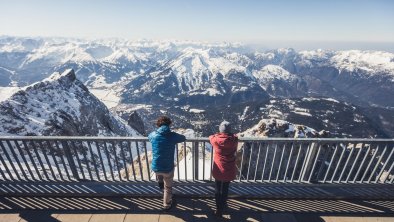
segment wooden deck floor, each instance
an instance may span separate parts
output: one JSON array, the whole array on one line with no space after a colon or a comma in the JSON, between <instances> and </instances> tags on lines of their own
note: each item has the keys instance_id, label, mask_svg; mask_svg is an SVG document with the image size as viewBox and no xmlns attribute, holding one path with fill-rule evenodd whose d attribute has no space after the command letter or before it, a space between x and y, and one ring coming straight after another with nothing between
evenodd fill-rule
<instances>
[{"instance_id":1,"label":"wooden deck floor","mask_svg":"<svg viewBox=\"0 0 394 222\"><path fill-rule=\"evenodd\" d=\"M155 183L47 183L0 183L0 222L44 221L87 221L91 222L100 221L106 222L133 221L139 222L148 221L218 221L212 214L215 204L212 197L214 189L211 183L177 183L175 189L177 204L175 208L165 213L161 211L161 192ZM296 184L292 185L248 184L242 184L232 183L231 188L231 197L228 202L228 209L223 220L232 221L260 221L291 222L304 221L308 222L337 221L351 222L388 221L394 222L394 191L392 186L382 185L373 186L355 185L333 185Z\"/></svg>"},{"instance_id":2,"label":"wooden deck floor","mask_svg":"<svg viewBox=\"0 0 394 222\"><path fill-rule=\"evenodd\" d=\"M0 197L0 222L43 221L87 221L91 222L100 221L107 222L134 221L138 222L149 221L217 221L212 212L214 201L209 198L183 198L177 197L177 206L169 212L164 213L160 210L161 198L106 197ZM347 221L351 222L364 221L394 221L394 201L390 200L300 200L240 199L230 199L228 203L228 209L224 220L231 221L277 221L284 222L289 221L293 222L300 221Z\"/></svg>"}]
</instances>

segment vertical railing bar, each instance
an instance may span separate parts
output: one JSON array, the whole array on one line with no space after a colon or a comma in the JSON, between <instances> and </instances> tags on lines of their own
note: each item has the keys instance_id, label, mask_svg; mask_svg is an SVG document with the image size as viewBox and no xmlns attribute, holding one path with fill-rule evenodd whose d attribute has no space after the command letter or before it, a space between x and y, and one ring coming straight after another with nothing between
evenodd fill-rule
<instances>
[{"instance_id":1,"label":"vertical railing bar","mask_svg":"<svg viewBox=\"0 0 394 222\"><path fill-rule=\"evenodd\" d=\"M337 172L337 170L338 170L342 160L343 156L347 149L349 143L346 143L346 145L344 145L343 150L341 153L340 157L334 171L330 181L330 183L333 183L335 176Z\"/></svg>"},{"instance_id":2,"label":"vertical railing bar","mask_svg":"<svg viewBox=\"0 0 394 222\"><path fill-rule=\"evenodd\" d=\"M180 181L180 171L179 167L180 169L179 162L179 147L177 143L175 147L176 151L176 155L177 167L177 173L178 181Z\"/></svg>"},{"instance_id":3,"label":"vertical railing bar","mask_svg":"<svg viewBox=\"0 0 394 222\"><path fill-rule=\"evenodd\" d=\"M63 179L62 171L60 169L58 162L56 158L56 156L53 149L52 148L51 143L50 145L50 141L46 140L45 143L46 141L49 151L49 152L55 164L55 166L58 172L59 176L62 181L65 181L64 177Z\"/></svg>"},{"instance_id":4,"label":"vertical railing bar","mask_svg":"<svg viewBox=\"0 0 394 222\"><path fill-rule=\"evenodd\" d=\"M364 148L364 143L361 143L361 145L360 149L359 149L355 159L352 165L347 177L345 181L345 183L348 183L349 179L350 179L351 175L353 172L355 165L356 165L360 155L362 152L363 146ZM358 143L355 143L355 147L356 145Z\"/></svg>"},{"instance_id":5,"label":"vertical railing bar","mask_svg":"<svg viewBox=\"0 0 394 222\"><path fill-rule=\"evenodd\" d=\"M18 152L19 152L21 157L22 157L23 162L24 162L27 169L32 179L30 180L35 181L34 180L34 177L30 167L24 153L19 144L17 140L13 140L14 143L17 148ZM27 178L27 180L29 180L31 179ZM28 152L27 150L26 152Z\"/></svg>"},{"instance_id":6,"label":"vertical railing bar","mask_svg":"<svg viewBox=\"0 0 394 222\"><path fill-rule=\"evenodd\" d=\"M310 182L313 175L314 170L318 159L319 157L319 155L321 151L322 144L319 144L318 151L316 155L316 157L313 164L308 180L308 184Z\"/></svg>"},{"instance_id":7,"label":"vertical railing bar","mask_svg":"<svg viewBox=\"0 0 394 222\"><path fill-rule=\"evenodd\" d=\"M286 166L285 172L284 174L283 181L286 182L287 178L287 174L290 162L291 162L292 155L294 147L294 143L292 143L289 156Z\"/></svg>"},{"instance_id":8,"label":"vertical railing bar","mask_svg":"<svg viewBox=\"0 0 394 222\"><path fill-rule=\"evenodd\" d=\"M3 144L2 140L0 143L0 147L1 146L8 161L11 166L11 167L14 172L16 176L19 181L23 179L20 178L20 176L14 165L14 164L8 152L7 151L7 150Z\"/></svg>"},{"instance_id":9,"label":"vertical railing bar","mask_svg":"<svg viewBox=\"0 0 394 222\"><path fill-rule=\"evenodd\" d=\"M45 161L46 161L51 174L53 178L53 180L58 181L54 172L52 166L50 162L46 151L47 151L42 141L38 141L38 145L41 149L44 156Z\"/></svg>"},{"instance_id":10,"label":"vertical railing bar","mask_svg":"<svg viewBox=\"0 0 394 222\"><path fill-rule=\"evenodd\" d=\"M123 165L126 175L126 180L129 181L130 181L128 176L129 174L127 167L126 159L123 147L123 142L125 141L120 141L119 143L121 155L121 157L123 161Z\"/></svg>"},{"instance_id":11,"label":"vertical railing bar","mask_svg":"<svg viewBox=\"0 0 394 222\"><path fill-rule=\"evenodd\" d=\"M16 162L18 166L21 171L21 172L24 177L23 181L24 179L26 182L28 178L27 177L26 173L25 173L23 168L18 157L13 148L9 140L7 140L6 143L8 147L11 152L11 154L13 158Z\"/></svg>"},{"instance_id":12,"label":"vertical railing bar","mask_svg":"<svg viewBox=\"0 0 394 222\"><path fill-rule=\"evenodd\" d=\"M70 141L72 142L70 143L72 148L71 150L73 150L75 154L74 156L76 157L78 166L79 166L82 176L83 180L86 180L85 174L81 163L81 160L80 160L78 151L74 141Z\"/></svg>"},{"instance_id":13,"label":"vertical railing bar","mask_svg":"<svg viewBox=\"0 0 394 222\"><path fill-rule=\"evenodd\" d=\"M306 165L307 165L308 157L312 151L313 147L315 143L308 142L307 150L305 154L303 162L302 162L300 174L298 180L299 183L304 181L301 180L305 179L302 177L304 177L304 173Z\"/></svg>"},{"instance_id":14,"label":"vertical railing bar","mask_svg":"<svg viewBox=\"0 0 394 222\"><path fill-rule=\"evenodd\" d=\"M65 173L66 171L67 178L70 182L71 181L71 177L68 170L66 165L65 162L64 157L65 159L65 155L63 152L62 155L59 157L64 168ZM60 152L61 149L60 148L58 144L58 141L54 140L54 144L55 144L57 150Z\"/></svg>"},{"instance_id":15,"label":"vertical railing bar","mask_svg":"<svg viewBox=\"0 0 394 222\"><path fill-rule=\"evenodd\" d=\"M42 178L37 166L35 161L34 158L29 150L28 146L27 145L26 141L23 140L22 143L23 143L25 150L26 148L26 152L28 155L30 160L33 164L33 167L35 170L40 181L41 179L42 181ZM34 178L33 178L34 180L36 179Z\"/></svg>"},{"instance_id":16,"label":"vertical railing bar","mask_svg":"<svg viewBox=\"0 0 394 222\"><path fill-rule=\"evenodd\" d=\"M393 153L394 153L394 151L393 146L391 150L391 151L384 164L375 180L374 183L377 183L379 178L381 177L382 173L383 173L385 168L386 168L387 164L391 158ZM387 148L387 145L386 146Z\"/></svg>"},{"instance_id":17,"label":"vertical railing bar","mask_svg":"<svg viewBox=\"0 0 394 222\"><path fill-rule=\"evenodd\" d=\"M201 180L205 180L205 155L206 143L204 142L202 142L202 147L203 161L203 174L202 172L203 176L203 179Z\"/></svg>"},{"instance_id":18,"label":"vertical railing bar","mask_svg":"<svg viewBox=\"0 0 394 222\"><path fill-rule=\"evenodd\" d=\"M196 150L195 152L196 147L195 146L195 142L192 142L191 152L192 156L192 180L194 183L195 179L195 160L196 162L195 158L195 154Z\"/></svg>"},{"instance_id":19,"label":"vertical railing bar","mask_svg":"<svg viewBox=\"0 0 394 222\"><path fill-rule=\"evenodd\" d=\"M360 181L360 183L363 183L365 177L368 172L369 169L371 164L372 164L373 161L380 148L380 147L378 144L377 147L374 153L367 166L362 177Z\"/></svg>"},{"instance_id":20,"label":"vertical railing bar","mask_svg":"<svg viewBox=\"0 0 394 222\"><path fill-rule=\"evenodd\" d=\"M8 174L9 177L11 181L14 181L15 179L9 168L6 163L7 162L3 159L3 155L0 155L0 160L3 165L5 169ZM6 152L6 150L2 148L4 147L1 144L0 146L5 154ZM4 143L2 142L4 141L0 141L0 144Z\"/></svg>"},{"instance_id":21,"label":"vertical railing bar","mask_svg":"<svg viewBox=\"0 0 394 222\"><path fill-rule=\"evenodd\" d=\"M245 142L242 147L242 153L241 162L239 176L239 182L241 182L242 178L243 163L244 159L245 147Z\"/></svg>"},{"instance_id":22,"label":"vertical railing bar","mask_svg":"<svg viewBox=\"0 0 394 222\"><path fill-rule=\"evenodd\" d=\"M210 181L212 181L212 176L213 162L213 156L214 154L213 145L211 145L212 149L211 147L211 154L210 161L211 159L210 164Z\"/></svg>"},{"instance_id":23,"label":"vertical railing bar","mask_svg":"<svg viewBox=\"0 0 394 222\"><path fill-rule=\"evenodd\" d=\"M126 143L128 146L130 154L130 157L132 169L134 181L138 180L136 178L136 177L134 165L134 158L132 153L131 142L132 141L127 141L127 143Z\"/></svg>"},{"instance_id":24,"label":"vertical railing bar","mask_svg":"<svg viewBox=\"0 0 394 222\"><path fill-rule=\"evenodd\" d=\"M93 164L95 171L97 179L97 181L98 181L102 180L100 178L98 167L96 161L91 144L89 140L86 141L88 145L89 152L92 158Z\"/></svg>"},{"instance_id":25,"label":"vertical railing bar","mask_svg":"<svg viewBox=\"0 0 394 222\"><path fill-rule=\"evenodd\" d=\"M112 181L115 181L114 173L113 170L111 162L112 162L111 159L110 154L108 150L107 141L105 140L103 140L105 154L107 158L108 164L109 166L112 179Z\"/></svg>"},{"instance_id":26,"label":"vertical railing bar","mask_svg":"<svg viewBox=\"0 0 394 222\"><path fill-rule=\"evenodd\" d=\"M252 142L250 147L250 151L249 160L247 172L246 180L248 183L249 179L249 175L251 164L252 157L253 153L253 149L255 144L256 143Z\"/></svg>"},{"instance_id":27,"label":"vertical railing bar","mask_svg":"<svg viewBox=\"0 0 394 222\"><path fill-rule=\"evenodd\" d=\"M186 164L184 164L185 170L185 181L187 181L187 161L186 146L186 142L184 142L183 151L184 149L184 161L185 159L184 163Z\"/></svg>"},{"instance_id":28,"label":"vertical railing bar","mask_svg":"<svg viewBox=\"0 0 394 222\"><path fill-rule=\"evenodd\" d=\"M271 182L271 178L273 169L275 164L276 156L278 145L277 141L275 144L275 145L273 157L271 166L269 175L268 182Z\"/></svg>"},{"instance_id":29,"label":"vertical railing bar","mask_svg":"<svg viewBox=\"0 0 394 222\"><path fill-rule=\"evenodd\" d=\"M3 172L3 168L2 170L0 166L0 173L3 179L2 181L9 181L7 177L6 178L6 174ZM6 167L4 163L2 162L4 162L1 156L3 155L0 155L0 163L3 165L5 170L6 170Z\"/></svg>"},{"instance_id":30,"label":"vertical railing bar","mask_svg":"<svg viewBox=\"0 0 394 222\"><path fill-rule=\"evenodd\" d=\"M352 156L355 149L356 143L352 143L353 145L353 147L352 147L347 159L346 160L345 164L341 171L340 176L337 182L340 183L342 179L343 175L346 170L348 164Z\"/></svg>"},{"instance_id":31,"label":"vertical railing bar","mask_svg":"<svg viewBox=\"0 0 394 222\"><path fill-rule=\"evenodd\" d=\"M355 183L361 170L363 167L365 160L366 160L371 149L371 144L369 144L368 148L359 167L358 166L358 171L357 169L356 174L352 182L353 183ZM362 151L361 149L360 151Z\"/></svg>"},{"instance_id":32,"label":"vertical railing bar","mask_svg":"<svg viewBox=\"0 0 394 222\"><path fill-rule=\"evenodd\" d=\"M116 166L116 169L118 173L118 175L119 181L123 181L122 177L121 179L121 174L119 168L119 162L117 156L116 148L117 150L117 148L114 141L111 141L111 144L113 149L114 161L115 159L114 169Z\"/></svg>"},{"instance_id":33,"label":"vertical railing bar","mask_svg":"<svg viewBox=\"0 0 394 222\"><path fill-rule=\"evenodd\" d=\"M141 161L139 148L138 141L134 142L136 143L136 147L138 158L137 157L138 161L140 174L141 178L140 178L142 182L144 180L143 175L142 166Z\"/></svg>"},{"instance_id":34,"label":"vertical railing bar","mask_svg":"<svg viewBox=\"0 0 394 222\"><path fill-rule=\"evenodd\" d=\"M380 163L383 158L385 154L387 149L387 145L386 145L376 164L371 173L369 179L368 177L368 182L366 183L370 183L370 182L372 178L375 173L375 172L380 164Z\"/></svg>"},{"instance_id":35,"label":"vertical railing bar","mask_svg":"<svg viewBox=\"0 0 394 222\"><path fill-rule=\"evenodd\" d=\"M96 146L100 161L104 176L105 180L105 181L109 181L107 175L106 170L104 166L104 163L100 147L97 141L94 141ZM103 148L104 150L104 145Z\"/></svg>"},{"instance_id":36,"label":"vertical railing bar","mask_svg":"<svg viewBox=\"0 0 394 222\"><path fill-rule=\"evenodd\" d=\"M335 149L331 159L328 167L326 172L322 183L325 183L327 179L329 173L331 169L331 166L335 158L336 154L338 150L338 143L335 144Z\"/></svg>"},{"instance_id":37,"label":"vertical railing bar","mask_svg":"<svg viewBox=\"0 0 394 222\"><path fill-rule=\"evenodd\" d=\"M149 164L147 149L147 144L146 144L147 142L145 141L143 142L144 146L145 154L146 158L144 159L146 159L146 163L148 176L148 181L151 181L150 169Z\"/></svg>"},{"instance_id":38,"label":"vertical railing bar","mask_svg":"<svg viewBox=\"0 0 394 222\"><path fill-rule=\"evenodd\" d=\"M265 181L264 180L264 175L267 162L268 156L270 145L270 143L266 143L266 150L264 162L262 173L261 182Z\"/></svg>"},{"instance_id":39,"label":"vertical railing bar","mask_svg":"<svg viewBox=\"0 0 394 222\"><path fill-rule=\"evenodd\" d=\"M276 177L276 182L280 181L279 180L279 177L282 165L284 154L286 146L286 144L285 142L282 148L282 152L280 160L278 169Z\"/></svg>"},{"instance_id":40,"label":"vertical railing bar","mask_svg":"<svg viewBox=\"0 0 394 222\"><path fill-rule=\"evenodd\" d=\"M303 145L301 142L299 148L295 162L295 166L294 166L292 175L290 181L292 184L293 182L294 177L298 164L298 162L302 148L302 144Z\"/></svg>"},{"instance_id":41,"label":"vertical railing bar","mask_svg":"<svg viewBox=\"0 0 394 222\"><path fill-rule=\"evenodd\" d=\"M40 155L38 153L37 148L33 140L31 142L34 152L35 153L38 160L41 168L45 176L45 179L48 180L49 180L49 177L43 165Z\"/></svg>"},{"instance_id":42,"label":"vertical railing bar","mask_svg":"<svg viewBox=\"0 0 394 222\"><path fill-rule=\"evenodd\" d=\"M257 156L255 169L254 178L254 182L256 182L257 174L257 170L259 165L260 159L260 155L262 142L259 142L258 150L258 154Z\"/></svg>"},{"instance_id":43,"label":"vertical railing bar","mask_svg":"<svg viewBox=\"0 0 394 222\"><path fill-rule=\"evenodd\" d=\"M383 183L387 183L386 182L390 175L390 173L394 167L394 160L390 167L388 171L387 170L387 175L384 180ZM394 150L394 147L392 147L393 148ZM392 179L394 178L393 176Z\"/></svg>"},{"instance_id":44,"label":"vertical railing bar","mask_svg":"<svg viewBox=\"0 0 394 222\"><path fill-rule=\"evenodd\" d=\"M82 152L83 157L86 163L86 165L90 179L92 182L93 180L93 176L91 170L92 170L89 162L90 162L87 157L86 152L85 154L85 149L82 148L84 148L83 144L84 145L83 141L81 141L81 148L84 150L81 150Z\"/></svg>"}]
</instances>

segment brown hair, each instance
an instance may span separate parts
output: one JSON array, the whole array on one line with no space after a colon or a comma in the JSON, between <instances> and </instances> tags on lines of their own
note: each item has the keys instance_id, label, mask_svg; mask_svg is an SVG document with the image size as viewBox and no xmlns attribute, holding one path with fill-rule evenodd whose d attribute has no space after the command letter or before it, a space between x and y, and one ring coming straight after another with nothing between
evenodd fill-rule
<instances>
[{"instance_id":1,"label":"brown hair","mask_svg":"<svg viewBox=\"0 0 394 222\"><path fill-rule=\"evenodd\" d=\"M170 118L166 116L162 116L160 117L159 117L156 123L157 127L161 127L163 125L167 125L169 126L172 122Z\"/></svg>"}]
</instances>

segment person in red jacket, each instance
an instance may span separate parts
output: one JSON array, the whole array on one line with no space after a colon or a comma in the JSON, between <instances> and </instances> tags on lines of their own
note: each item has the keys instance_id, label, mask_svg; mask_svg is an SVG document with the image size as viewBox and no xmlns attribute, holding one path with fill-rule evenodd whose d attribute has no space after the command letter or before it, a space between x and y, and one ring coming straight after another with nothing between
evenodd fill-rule
<instances>
[{"instance_id":1,"label":"person in red jacket","mask_svg":"<svg viewBox=\"0 0 394 222\"><path fill-rule=\"evenodd\" d=\"M229 122L223 121L219 127L219 133L214 134L209 137L210 142L213 148L214 161L212 170L212 174L215 179L216 186L215 193L216 208L215 215L222 218L223 211L227 201L228 193L229 186L230 182L236 178L236 154L238 142L238 137L231 132L231 126Z\"/></svg>"}]
</instances>

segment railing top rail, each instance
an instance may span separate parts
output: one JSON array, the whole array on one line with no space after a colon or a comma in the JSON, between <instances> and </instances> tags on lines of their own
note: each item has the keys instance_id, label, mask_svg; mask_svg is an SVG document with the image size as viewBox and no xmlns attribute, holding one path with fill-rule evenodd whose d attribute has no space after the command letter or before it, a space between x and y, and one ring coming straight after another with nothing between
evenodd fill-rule
<instances>
[{"instance_id":1,"label":"railing top rail","mask_svg":"<svg viewBox=\"0 0 394 222\"><path fill-rule=\"evenodd\" d=\"M56 140L60 141L64 140L69 141L101 141L99 140L105 141L109 140L116 141L148 141L148 137L108 137L86 136L0 136L0 140ZM291 142L295 141L302 142L394 142L394 139L369 138L263 138L245 137L241 137L238 139L242 142L260 141L265 142L265 141L282 142ZM206 137L201 137L199 138L187 138L187 141L192 142L205 142L210 140Z\"/></svg>"}]
</instances>

